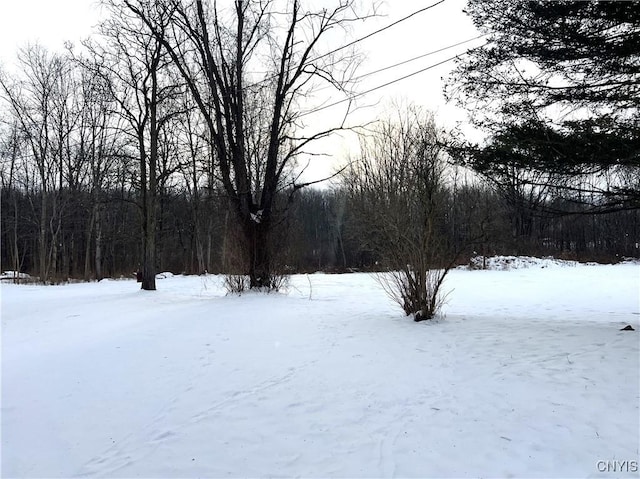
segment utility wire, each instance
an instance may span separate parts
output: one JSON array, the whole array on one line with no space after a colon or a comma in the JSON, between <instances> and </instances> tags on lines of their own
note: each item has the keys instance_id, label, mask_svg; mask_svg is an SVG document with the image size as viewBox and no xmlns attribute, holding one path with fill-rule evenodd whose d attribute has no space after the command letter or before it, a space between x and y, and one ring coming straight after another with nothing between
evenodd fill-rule
<instances>
[{"instance_id":1,"label":"utility wire","mask_svg":"<svg viewBox=\"0 0 640 479\"><path fill-rule=\"evenodd\" d=\"M444 2L446 0L440 0L435 3L418 10L385 26L366 35L350 42L333 50L313 58L312 62L330 55L353 45L369 38L395 26L413 17L414 16L424 12Z\"/></svg>"},{"instance_id":2,"label":"utility wire","mask_svg":"<svg viewBox=\"0 0 640 479\"><path fill-rule=\"evenodd\" d=\"M362 92L357 93L338 101L325 105L324 105L303 113L298 116L301 117L327 109L345 102L351 101L362 96L391 85L424 72L456 59L480 47L476 47L465 52L454 56L411 73L401 77L377 86Z\"/></svg>"},{"instance_id":3,"label":"utility wire","mask_svg":"<svg viewBox=\"0 0 640 479\"><path fill-rule=\"evenodd\" d=\"M386 66L379 69L368 72L355 77L349 80L349 83L358 81L366 77L407 64L412 62L456 47L473 41L486 36L486 34L482 34L475 37L428 52L391 65ZM336 87L332 85L325 85L315 90L314 93Z\"/></svg>"},{"instance_id":4,"label":"utility wire","mask_svg":"<svg viewBox=\"0 0 640 479\"><path fill-rule=\"evenodd\" d=\"M426 57L434 54L442 52L473 41L486 36L486 34L482 34L477 36L454 44L435 50L422 54L400 62L369 72L365 73L352 79L355 81L387 70L401 66Z\"/></svg>"},{"instance_id":5,"label":"utility wire","mask_svg":"<svg viewBox=\"0 0 640 479\"><path fill-rule=\"evenodd\" d=\"M309 64L313 62L335 53L374 36L395 26L444 2L446 0L440 0L435 3L422 8L413 12L408 15L397 20L387 25L364 36L356 39L346 44L328 52L322 54L309 60ZM253 87L267 80L272 80L278 76L274 75L266 79L251 84L247 87Z\"/></svg>"}]
</instances>

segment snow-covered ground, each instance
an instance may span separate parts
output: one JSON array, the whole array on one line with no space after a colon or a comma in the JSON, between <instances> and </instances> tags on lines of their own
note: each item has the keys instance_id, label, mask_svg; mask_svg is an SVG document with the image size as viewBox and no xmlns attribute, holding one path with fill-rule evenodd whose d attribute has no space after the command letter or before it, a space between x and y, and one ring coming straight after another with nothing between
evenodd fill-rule
<instances>
[{"instance_id":1,"label":"snow-covered ground","mask_svg":"<svg viewBox=\"0 0 640 479\"><path fill-rule=\"evenodd\" d=\"M224 296L220 277L168 277L158 281L158 292L141 292L133 280L59 286L2 285L2 477L527 477L638 477L640 265L591 266L550 263L547 267L493 271L452 270L445 287L451 291L441 319L416 324L386 297L374 279L366 274L294 276L288 294ZM636 331L619 331L630 323Z\"/></svg>"}]
</instances>

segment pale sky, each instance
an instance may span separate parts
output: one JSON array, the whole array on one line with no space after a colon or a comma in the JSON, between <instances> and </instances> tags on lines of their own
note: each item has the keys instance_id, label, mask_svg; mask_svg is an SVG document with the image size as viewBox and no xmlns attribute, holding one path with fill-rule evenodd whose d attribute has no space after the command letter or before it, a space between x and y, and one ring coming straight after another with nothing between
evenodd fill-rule
<instances>
[{"instance_id":1,"label":"pale sky","mask_svg":"<svg viewBox=\"0 0 640 479\"><path fill-rule=\"evenodd\" d=\"M14 60L17 49L29 42L38 42L52 50L62 49L65 41L77 42L90 34L100 17L98 2L93 0L0 0L0 62L9 68ZM463 11L466 0L445 0L443 3L359 44L359 48L367 57L359 69L358 74L370 72L474 37L479 34ZM358 112L350 119L354 124L384 115L383 108L388 107L393 100L412 102L435 112L438 123L450 127L458 121L466 121L466 113L445 103L442 92L443 82L454 63L449 62L371 93L360 99L359 104L377 105ZM432 65L480 44L480 39L362 79L357 91L365 91ZM369 20L352 33L355 39L433 3L437 0L386 0L380 11L385 16ZM337 160L331 161L324 159L314 160L309 176L314 178L328 175L354 145L354 139L344 140L337 138L323 145ZM318 121L330 121L343 110L339 108L325 111Z\"/></svg>"},{"instance_id":2,"label":"pale sky","mask_svg":"<svg viewBox=\"0 0 640 479\"><path fill-rule=\"evenodd\" d=\"M62 49L66 40L75 42L89 35L92 27L99 20L99 6L94 0L0 0L0 60L4 65L14 60L17 49L29 42L38 42L52 50Z\"/></svg>"}]
</instances>

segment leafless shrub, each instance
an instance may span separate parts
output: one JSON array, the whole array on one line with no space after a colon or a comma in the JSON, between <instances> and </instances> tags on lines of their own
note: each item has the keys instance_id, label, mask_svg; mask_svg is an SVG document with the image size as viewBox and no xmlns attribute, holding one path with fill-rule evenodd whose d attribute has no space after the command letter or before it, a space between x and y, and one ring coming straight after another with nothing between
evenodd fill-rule
<instances>
[{"instance_id":1,"label":"leafless shrub","mask_svg":"<svg viewBox=\"0 0 640 479\"><path fill-rule=\"evenodd\" d=\"M443 293L440 288L448 271L444 269L432 269L422 273L408 267L401 270L375 274L376 278L390 298L400 305L408 316L414 313L416 321L429 319L439 311L446 301L447 293ZM423 305L418 310L415 305Z\"/></svg>"},{"instance_id":2,"label":"leafless shrub","mask_svg":"<svg viewBox=\"0 0 640 479\"><path fill-rule=\"evenodd\" d=\"M402 308L407 315L413 315L416 321L433 318L445 301L441 289L445 276L454 265L458 253L448 240L445 229L446 201L445 177L447 164L440 132L437 128L432 116L423 114L419 109L411 107L398 115L398 119L381 121L372 135L362 140L360 158L351 164L344 177L353 208L359 212L361 239L377 255L382 273L376 276L383 288Z\"/></svg>"},{"instance_id":3,"label":"leafless shrub","mask_svg":"<svg viewBox=\"0 0 640 479\"><path fill-rule=\"evenodd\" d=\"M224 280L223 284L228 294L241 294L249 289L249 278L247 275L235 274L226 274Z\"/></svg>"}]
</instances>

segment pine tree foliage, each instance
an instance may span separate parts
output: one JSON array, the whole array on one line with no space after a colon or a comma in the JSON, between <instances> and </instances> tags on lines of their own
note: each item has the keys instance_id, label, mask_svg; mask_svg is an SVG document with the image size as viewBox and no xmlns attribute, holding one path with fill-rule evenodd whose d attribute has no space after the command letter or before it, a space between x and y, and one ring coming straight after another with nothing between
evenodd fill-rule
<instances>
[{"instance_id":1,"label":"pine tree foliage","mask_svg":"<svg viewBox=\"0 0 640 479\"><path fill-rule=\"evenodd\" d=\"M448 94L469 110L474 124L490 134L486 144L459 150L476 169L499 182L513 169L527 169L545 173L542 180L533 187L552 187L565 198L605 211L640 207L640 52L640 2L596 2L484 1L470 0L466 10L479 30L487 36L487 43L459 62L450 82Z\"/></svg>"}]
</instances>

